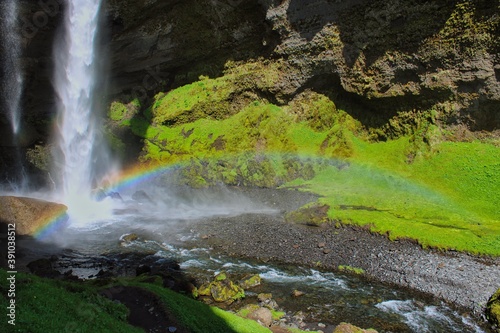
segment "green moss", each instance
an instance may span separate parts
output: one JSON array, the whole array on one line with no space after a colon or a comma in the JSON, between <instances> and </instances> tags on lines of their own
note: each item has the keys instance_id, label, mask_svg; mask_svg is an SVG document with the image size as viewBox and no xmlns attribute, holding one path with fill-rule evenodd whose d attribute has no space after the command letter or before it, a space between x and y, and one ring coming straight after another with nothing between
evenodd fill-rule
<instances>
[{"instance_id":1,"label":"green moss","mask_svg":"<svg viewBox=\"0 0 500 333\"><path fill-rule=\"evenodd\" d=\"M285 220L288 222L303 224L311 226L319 226L330 221L328 217L328 212L330 207L327 205L323 205L313 204L302 207L297 210L290 212L285 216Z\"/></svg>"},{"instance_id":2,"label":"green moss","mask_svg":"<svg viewBox=\"0 0 500 333\"><path fill-rule=\"evenodd\" d=\"M110 107L109 114L110 119L114 120L115 121L119 121L123 119L127 113L127 106L122 103L116 101L112 103Z\"/></svg>"},{"instance_id":3,"label":"green moss","mask_svg":"<svg viewBox=\"0 0 500 333\"><path fill-rule=\"evenodd\" d=\"M358 275L362 275L366 273L365 272L363 269L349 266L347 265L339 265L338 268L339 271L343 272L350 273Z\"/></svg>"},{"instance_id":4,"label":"green moss","mask_svg":"<svg viewBox=\"0 0 500 333\"><path fill-rule=\"evenodd\" d=\"M500 199L500 179L494 176L500 172L498 143L470 142L446 142L436 121L438 112L434 109L402 112L390 119L387 126L371 132L345 111L337 108L331 99L312 91L304 91L287 103L273 104L264 96L275 96L273 88L280 82L280 72L285 69L283 62L258 60L245 63L228 63L224 76L212 79L206 78L156 97L150 113L133 117L129 124L134 133L145 139L141 161L181 165L170 176L170 181L198 188L223 183L232 185L268 187L292 187L313 192L321 196L315 207L329 207L326 216L316 217L305 212L295 212L294 219L316 224L326 221L367 226L374 232L387 234L390 239L411 238L425 246L488 254L500 254L500 229L497 203ZM385 142L375 142L375 138L384 138Z\"/></svg>"}]
</instances>

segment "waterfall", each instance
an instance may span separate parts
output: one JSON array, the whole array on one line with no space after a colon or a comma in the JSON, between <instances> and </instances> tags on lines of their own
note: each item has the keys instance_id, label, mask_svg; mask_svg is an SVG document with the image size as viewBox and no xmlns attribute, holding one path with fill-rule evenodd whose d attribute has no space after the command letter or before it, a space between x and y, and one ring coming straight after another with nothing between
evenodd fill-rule
<instances>
[{"instance_id":1,"label":"waterfall","mask_svg":"<svg viewBox=\"0 0 500 333\"><path fill-rule=\"evenodd\" d=\"M21 116L20 103L23 84L20 62L21 50L20 37L17 20L18 16L18 8L17 4L18 0L4 0L0 8L3 14L1 25L2 33L1 33L4 52L3 65L2 91L3 95L2 98L4 102L3 108L6 112L11 124L14 141L16 141L20 130L20 120Z\"/></svg>"},{"instance_id":2,"label":"waterfall","mask_svg":"<svg viewBox=\"0 0 500 333\"><path fill-rule=\"evenodd\" d=\"M106 145L99 139L99 108L95 102L95 92L98 73L96 42L98 31L100 0L68 0L64 25L64 35L55 46L54 52L55 58L55 87L59 98L58 113L58 131L56 138L57 151L54 155L54 174L58 175L56 182L61 200L71 208L85 209L85 202L90 201L92 189L96 182L97 172L101 162L99 156L106 156L102 151Z\"/></svg>"}]
</instances>

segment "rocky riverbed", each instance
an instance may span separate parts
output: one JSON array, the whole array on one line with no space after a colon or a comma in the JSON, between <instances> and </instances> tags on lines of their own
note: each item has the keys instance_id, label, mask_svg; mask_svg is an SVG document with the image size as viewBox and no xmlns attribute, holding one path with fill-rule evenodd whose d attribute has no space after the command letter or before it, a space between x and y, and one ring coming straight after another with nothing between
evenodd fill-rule
<instances>
[{"instance_id":1,"label":"rocky riverbed","mask_svg":"<svg viewBox=\"0 0 500 333\"><path fill-rule=\"evenodd\" d=\"M427 293L470 312L476 316L482 316L488 298L499 288L500 258L481 257L450 251L445 252L429 249L423 249L413 241L407 240L390 241L386 236L371 233L359 227L330 225L322 227L314 227L286 222L284 218L285 213L296 208L305 202L315 199L312 195L293 190L234 189L255 200L280 210L281 214L250 214L233 217L217 217L206 219L193 226L193 231L199 234L200 240L193 241L193 246L199 246L200 241L206 242L218 253L262 260L309 266L317 266L329 270L338 270L340 265L363 269L365 277Z\"/></svg>"},{"instance_id":2,"label":"rocky riverbed","mask_svg":"<svg viewBox=\"0 0 500 333\"><path fill-rule=\"evenodd\" d=\"M136 212L130 224L120 217L117 221L101 231L91 228L83 233L77 229L61 230L55 239L64 239L65 246L61 247L26 239L21 240L17 244L24 257L19 259L19 264L26 264L38 258L51 258L41 263L48 267L48 276L61 274L52 269L82 278L117 276L135 276L143 266L157 271L183 274L175 262L166 261L150 256L167 244L182 249L209 249L211 255L250 259L257 262L289 264L336 272L342 265L348 273L363 272L363 278L409 289L446 302L466 316L482 317L489 297L497 290L500 273L500 259L474 256L461 253L423 249L413 241L407 240L390 241L386 236L371 233L363 228L337 224L326 224L320 227L308 226L285 219L286 214L310 202L317 201L317 196L297 190L278 190L235 187L202 191L183 188L170 192L173 207L181 202L187 203L200 201L202 209L217 210L215 214L207 214L171 224L166 217L154 220L156 224L148 226L148 212L161 210L155 201L161 199L152 195L151 202L139 204L126 200L128 210ZM222 201L226 203L233 198L243 207L252 207L245 213L224 214ZM132 246L123 246L124 232L138 233L131 242ZM200 208L195 204L183 206L181 211ZM73 242L75 230L79 241ZM189 277L182 276L181 280L190 281ZM164 211L173 215L171 208Z\"/></svg>"}]
</instances>

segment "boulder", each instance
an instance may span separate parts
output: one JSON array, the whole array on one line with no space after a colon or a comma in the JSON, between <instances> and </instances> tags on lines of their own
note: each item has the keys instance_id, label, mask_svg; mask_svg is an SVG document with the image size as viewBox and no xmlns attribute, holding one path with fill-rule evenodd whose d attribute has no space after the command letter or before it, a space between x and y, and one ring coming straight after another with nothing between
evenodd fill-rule
<instances>
[{"instance_id":1,"label":"boulder","mask_svg":"<svg viewBox=\"0 0 500 333\"><path fill-rule=\"evenodd\" d=\"M243 279L238 282L239 286L246 290L260 285L261 283L261 278L259 274L254 274L256 275L252 275L244 277Z\"/></svg>"},{"instance_id":2,"label":"boulder","mask_svg":"<svg viewBox=\"0 0 500 333\"><path fill-rule=\"evenodd\" d=\"M223 280L221 281L216 281L212 282L210 287L211 293L212 298L217 302L232 302L239 299L243 298L245 295L244 290L229 280Z\"/></svg>"},{"instance_id":3,"label":"boulder","mask_svg":"<svg viewBox=\"0 0 500 333\"><path fill-rule=\"evenodd\" d=\"M215 276L213 281L209 283L205 283L198 288L196 294L199 296L210 296L214 301L219 302L231 303L235 301L245 297L245 293L243 288L236 284L232 281L228 279L225 272L221 272Z\"/></svg>"},{"instance_id":4,"label":"boulder","mask_svg":"<svg viewBox=\"0 0 500 333\"><path fill-rule=\"evenodd\" d=\"M247 318L251 319L258 322L260 324L265 327L270 327L272 323L272 314L270 310L268 309L263 307L259 307L259 308L253 311L249 314Z\"/></svg>"},{"instance_id":5,"label":"boulder","mask_svg":"<svg viewBox=\"0 0 500 333\"><path fill-rule=\"evenodd\" d=\"M496 327L496 331L500 333L500 287L496 292L496 293L492 295L487 304L486 311L486 316L489 322Z\"/></svg>"},{"instance_id":6,"label":"boulder","mask_svg":"<svg viewBox=\"0 0 500 333\"><path fill-rule=\"evenodd\" d=\"M335 329L332 333L377 333L377 331L373 329L362 329L351 324L347 323L340 323Z\"/></svg>"},{"instance_id":7,"label":"boulder","mask_svg":"<svg viewBox=\"0 0 500 333\"><path fill-rule=\"evenodd\" d=\"M25 235L36 236L46 227L53 223L64 223L68 221L67 208L65 205L31 198L8 196L0 196L0 224L15 224L16 235Z\"/></svg>"}]
</instances>

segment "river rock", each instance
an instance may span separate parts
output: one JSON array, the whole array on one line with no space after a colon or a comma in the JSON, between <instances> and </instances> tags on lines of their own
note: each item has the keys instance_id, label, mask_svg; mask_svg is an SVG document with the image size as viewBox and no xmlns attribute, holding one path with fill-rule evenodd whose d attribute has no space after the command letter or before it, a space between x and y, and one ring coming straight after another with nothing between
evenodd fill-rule
<instances>
[{"instance_id":1,"label":"river rock","mask_svg":"<svg viewBox=\"0 0 500 333\"><path fill-rule=\"evenodd\" d=\"M247 276L238 282L238 285L242 287L242 288L246 290L257 286L261 284L261 278L259 274L254 274L256 275Z\"/></svg>"},{"instance_id":2,"label":"river rock","mask_svg":"<svg viewBox=\"0 0 500 333\"><path fill-rule=\"evenodd\" d=\"M231 303L237 300L245 297L244 289L227 278L226 273L222 272L215 276L212 282L201 285L197 290L197 294L200 296L210 296L214 301L219 302Z\"/></svg>"},{"instance_id":3,"label":"river rock","mask_svg":"<svg viewBox=\"0 0 500 333\"><path fill-rule=\"evenodd\" d=\"M212 282L211 288L210 288L213 299L217 302L232 302L239 299L243 298L245 295L244 290L229 280L224 280L222 281L216 281Z\"/></svg>"},{"instance_id":4,"label":"river rock","mask_svg":"<svg viewBox=\"0 0 500 333\"><path fill-rule=\"evenodd\" d=\"M68 219L66 212L68 208L64 205L32 198L9 196L0 196L0 224L15 224L16 235L27 235L34 236L44 228L54 222L65 223Z\"/></svg>"},{"instance_id":5,"label":"river rock","mask_svg":"<svg viewBox=\"0 0 500 333\"><path fill-rule=\"evenodd\" d=\"M335 329L332 333L377 333L377 331L373 329L362 329L351 324L347 323L340 323Z\"/></svg>"},{"instance_id":6,"label":"river rock","mask_svg":"<svg viewBox=\"0 0 500 333\"><path fill-rule=\"evenodd\" d=\"M259 308L251 312L248 316L248 318L256 321L265 327L270 327L272 323L272 314L270 310L266 308L262 307Z\"/></svg>"},{"instance_id":7,"label":"river rock","mask_svg":"<svg viewBox=\"0 0 500 333\"><path fill-rule=\"evenodd\" d=\"M492 295L487 304L486 311L486 316L491 324L493 324L496 328L496 332L500 332L500 288L499 288L494 295Z\"/></svg>"}]
</instances>

